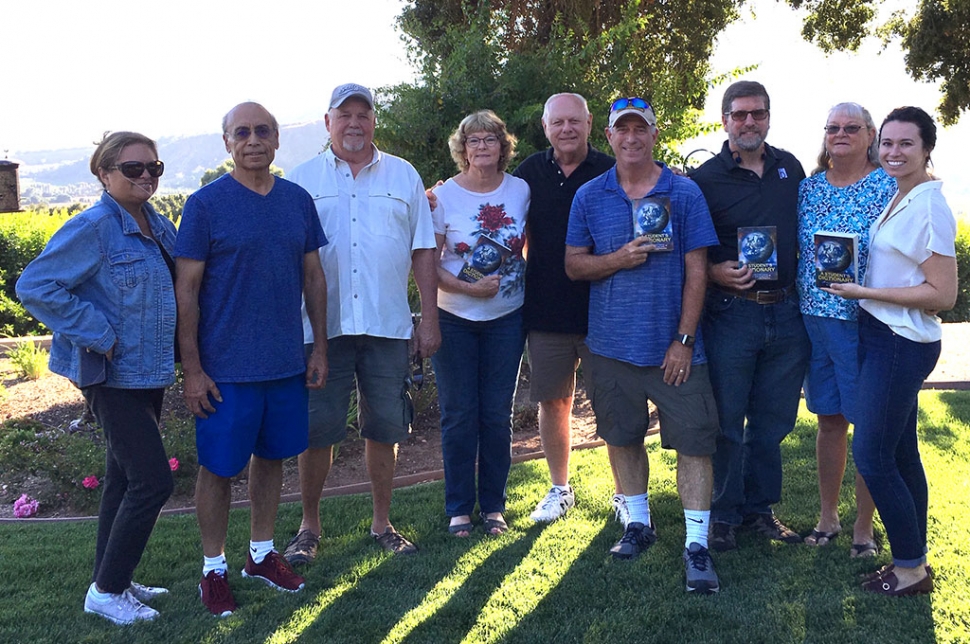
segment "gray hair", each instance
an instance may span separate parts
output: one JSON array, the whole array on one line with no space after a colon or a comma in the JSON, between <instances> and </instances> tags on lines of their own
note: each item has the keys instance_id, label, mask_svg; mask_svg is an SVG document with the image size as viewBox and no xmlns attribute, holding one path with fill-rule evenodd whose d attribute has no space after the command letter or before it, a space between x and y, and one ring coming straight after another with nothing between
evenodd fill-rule
<instances>
[{"instance_id":1,"label":"gray hair","mask_svg":"<svg viewBox=\"0 0 970 644\"><path fill-rule=\"evenodd\" d=\"M835 115L841 115L862 120L868 132L875 132L876 128L874 121L870 113L862 106L853 102L842 102L829 109L828 120ZM817 167L812 171L812 175L827 171L832 167L831 158L826 148L826 135L823 134L823 140L820 152L817 159ZM868 161L874 165L879 166L879 158L878 154L879 142L878 136L875 136L868 149L867 154Z\"/></svg>"},{"instance_id":2,"label":"gray hair","mask_svg":"<svg viewBox=\"0 0 970 644\"><path fill-rule=\"evenodd\" d=\"M589 116L590 113L588 107L587 100L581 95L577 93L567 92L563 92L561 93L553 94L545 101L542 117L543 121L547 120L549 113L550 105L556 98L567 96L572 97L580 101L584 109L585 115Z\"/></svg>"}]
</instances>

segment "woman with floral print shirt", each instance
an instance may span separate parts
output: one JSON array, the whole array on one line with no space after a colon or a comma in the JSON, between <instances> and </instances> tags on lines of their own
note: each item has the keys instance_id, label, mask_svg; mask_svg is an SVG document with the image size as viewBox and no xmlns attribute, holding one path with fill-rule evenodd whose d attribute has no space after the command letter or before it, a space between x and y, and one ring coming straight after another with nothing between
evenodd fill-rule
<instances>
[{"instance_id":1,"label":"woman with floral print shirt","mask_svg":"<svg viewBox=\"0 0 970 644\"><path fill-rule=\"evenodd\" d=\"M433 359L442 418L442 449L445 473L445 506L450 519L449 532L460 537L469 537L474 525L472 515L477 501L486 534L497 535L508 530L504 517L507 481L511 462L511 424L512 406L525 337L521 313L524 295L525 261L523 257L526 217L530 197L528 184L504 171L514 153L516 138L507 132L504 121L486 109L467 116L449 139L449 147L460 173L434 189L437 201L433 216L440 258L438 299L442 345Z\"/></svg>"}]
</instances>

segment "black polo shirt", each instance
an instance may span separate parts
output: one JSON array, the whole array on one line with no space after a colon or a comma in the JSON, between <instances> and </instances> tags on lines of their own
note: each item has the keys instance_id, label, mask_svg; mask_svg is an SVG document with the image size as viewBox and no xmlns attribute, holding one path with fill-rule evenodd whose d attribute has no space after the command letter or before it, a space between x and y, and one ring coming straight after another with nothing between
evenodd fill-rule
<instances>
[{"instance_id":1,"label":"black polo shirt","mask_svg":"<svg viewBox=\"0 0 970 644\"><path fill-rule=\"evenodd\" d=\"M759 281L752 287L756 290L769 290L787 287L795 283L797 261L798 187L805 174L799 161L792 154L765 144L763 173L761 177L752 171L741 167L734 159L729 144L725 142L720 153L692 172L690 176L701 189L708 204L719 241L719 246L708 249L708 262L738 261L737 228L745 226L777 226L778 280Z\"/></svg>"},{"instance_id":2,"label":"black polo shirt","mask_svg":"<svg viewBox=\"0 0 970 644\"><path fill-rule=\"evenodd\" d=\"M615 164L614 158L597 150L588 144L588 153L583 162L566 178L554 158L552 149L532 154L517 167L513 174L529 183L531 198L526 228L528 243L528 257L525 282L524 321L525 329L557 333L586 334L588 325L589 282L572 282L566 275L564 266L565 242L571 205L576 192L583 184L600 175Z\"/></svg>"}]
</instances>

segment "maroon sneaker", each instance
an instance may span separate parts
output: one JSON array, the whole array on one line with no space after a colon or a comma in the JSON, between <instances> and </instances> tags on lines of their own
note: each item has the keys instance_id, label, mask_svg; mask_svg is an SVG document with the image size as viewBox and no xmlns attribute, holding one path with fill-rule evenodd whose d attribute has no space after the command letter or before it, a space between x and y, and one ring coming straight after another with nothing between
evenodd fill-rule
<instances>
[{"instance_id":1,"label":"maroon sneaker","mask_svg":"<svg viewBox=\"0 0 970 644\"><path fill-rule=\"evenodd\" d=\"M203 605L216 617L226 617L230 615L238 608L225 576L213 569L200 580L199 591Z\"/></svg>"},{"instance_id":2,"label":"maroon sneaker","mask_svg":"<svg viewBox=\"0 0 970 644\"><path fill-rule=\"evenodd\" d=\"M242 576L261 579L269 585L279 590L290 592L296 592L302 589L305 581L303 577L295 573L289 563L274 550L268 554L260 564L255 564L250 553L247 558L247 562L242 572Z\"/></svg>"}]
</instances>

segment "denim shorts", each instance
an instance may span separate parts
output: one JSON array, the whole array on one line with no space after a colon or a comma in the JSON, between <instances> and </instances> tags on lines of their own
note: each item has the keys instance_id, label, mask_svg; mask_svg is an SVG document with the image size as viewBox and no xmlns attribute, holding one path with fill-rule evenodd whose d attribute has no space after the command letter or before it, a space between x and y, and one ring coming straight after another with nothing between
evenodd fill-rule
<instances>
[{"instance_id":1,"label":"denim shorts","mask_svg":"<svg viewBox=\"0 0 970 644\"><path fill-rule=\"evenodd\" d=\"M575 388L575 372L581 361L590 354L584 342L585 336L581 334L573 334L532 331L528 334L527 346L530 371L530 400L537 403L549 400L555 400L573 397Z\"/></svg>"},{"instance_id":2,"label":"denim shorts","mask_svg":"<svg viewBox=\"0 0 970 644\"><path fill-rule=\"evenodd\" d=\"M245 467L252 455L268 460L280 460L301 454L307 447L307 392L304 373L286 378L252 383L217 383L223 402L213 402L216 411L204 419L196 417L196 439L199 464L218 476L225 477L235 476Z\"/></svg>"},{"instance_id":3,"label":"denim shorts","mask_svg":"<svg viewBox=\"0 0 970 644\"><path fill-rule=\"evenodd\" d=\"M313 448L326 448L346 439L351 393L356 388L359 426L363 437L384 444L395 444L406 441L409 435L414 412L408 381L408 340L363 335L332 337L328 342L328 359L329 373L326 387L309 391L309 445ZM304 345L308 357L312 351L312 345Z\"/></svg>"},{"instance_id":4,"label":"denim shorts","mask_svg":"<svg viewBox=\"0 0 970 644\"><path fill-rule=\"evenodd\" d=\"M660 424L661 446L689 456L709 456L715 452L719 428L717 410L706 364L692 365L689 380L677 387L663 382L663 370L659 367L642 367L591 353L587 361L588 370L587 389L597 421L597 432L608 445L624 447L643 442L649 424L648 399L657 406Z\"/></svg>"},{"instance_id":5,"label":"denim shorts","mask_svg":"<svg viewBox=\"0 0 970 644\"><path fill-rule=\"evenodd\" d=\"M857 397L859 372L858 351L858 322L805 315L803 319L811 344L811 355L804 383L804 390L807 408L813 413L820 415L842 415L850 422L854 422Z\"/></svg>"}]
</instances>

